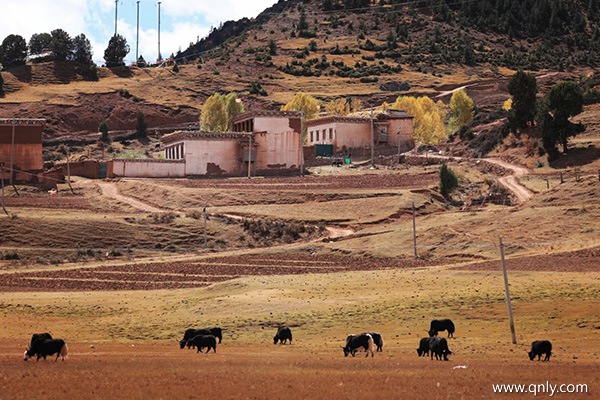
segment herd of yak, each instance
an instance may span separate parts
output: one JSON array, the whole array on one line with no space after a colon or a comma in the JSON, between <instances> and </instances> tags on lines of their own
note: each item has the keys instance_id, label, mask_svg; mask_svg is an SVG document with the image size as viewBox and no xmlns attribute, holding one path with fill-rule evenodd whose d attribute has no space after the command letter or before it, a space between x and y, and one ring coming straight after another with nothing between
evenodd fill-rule
<instances>
[{"instance_id":1,"label":"herd of yak","mask_svg":"<svg viewBox=\"0 0 600 400\"><path fill-rule=\"evenodd\" d=\"M428 331L429 337L421 338L417 352L419 357L430 355L432 360L435 354L436 360L448 360L448 355L452 354L448 347L447 339L438 336L438 332L447 331L448 337L452 338L455 331L454 323L449 319L432 320ZM49 332L40 334L33 334L29 347L25 352L24 357L25 361L35 356L38 360L56 354L56 362L60 356L64 360L68 352L66 342L61 339L53 339ZM198 353L207 348L207 354L211 349L216 353L217 339L220 344L222 340L222 329L218 327L201 329L187 329L184 333L183 339L179 340L180 348L196 348ZM379 332L371 332L349 335L346 339L346 343L343 349L345 356L351 355L354 357L357 350L363 348L367 355L374 356L374 347L378 351L383 351L383 338ZM529 358L533 360L537 356L539 361L544 354L544 361L549 361L552 351L552 344L546 340L532 342ZM292 333L290 327L280 325L274 337L274 344L281 344L292 343Z\"/></svg>"}]
</instances>

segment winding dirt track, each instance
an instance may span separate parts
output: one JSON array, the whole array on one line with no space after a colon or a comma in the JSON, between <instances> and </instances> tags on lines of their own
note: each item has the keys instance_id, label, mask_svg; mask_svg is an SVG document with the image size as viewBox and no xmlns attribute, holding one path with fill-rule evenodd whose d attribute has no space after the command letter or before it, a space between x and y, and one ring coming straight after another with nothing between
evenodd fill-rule
<instances>
[{"instance_id":1,"label":"winding dirt track","mask_svg":"<svg viewBox=\"0 0 600 400\"><path fill-rule=\"evenodd\" d=\"M533 197L534 193L520 183L518 179L520 177L528 174L529 170L526 168L511 164L498 159L490 158L486 158L485 161L499 166L513 172L512 175L498 178L498 182L512 192L517 198L519 203L521 204L527 201Z\"/></svg>"},{"instance_id":2,"label":"winding dirt track","mask_svg":"<svg viewBox=\"0 0 600 400\"><path fill-rule=\"evenodd\" d=\"M517 199L519 204L521 204L529 200L533 197L534 193L520 183L518 179L519 177L527 175L530 171L526 168L517 165L511 164L496 158L482 158L481 161L487 162L501 167L512 172L512 174L507 176L501 177L497 179L499 183L513 193ZM425 155L414 153L410 155L424 158L449 160L450 159L463 161L469 158L457 157L453 157L438 155Z\"/></svg>"},{"instance_id":3,"label":"winding dirt track","mask_svg":"<svg viewBox=\"0 0 600 400\"><path fill-rule=\"evenodd\" d=\"M160 213L166 211L149 205L131 197L126 196L119 194L117 187L113 183L109 182L101 181L96 182L101 189L104 196L111 197L117 200L128 204L133 207L142 211L154 213Z\"/></svg>"}]
</instances>

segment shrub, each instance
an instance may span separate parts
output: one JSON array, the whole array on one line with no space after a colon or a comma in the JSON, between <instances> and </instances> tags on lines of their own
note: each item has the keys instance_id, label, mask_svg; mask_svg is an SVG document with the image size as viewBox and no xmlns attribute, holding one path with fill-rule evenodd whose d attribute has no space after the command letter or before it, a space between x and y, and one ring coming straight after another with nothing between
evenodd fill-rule
<instances>
[{"instance_id":1,"label":"shrub","mask_svg":"<svg viewBox=\"0 0 600 400\"><path fill-rule=\"evenodd\" d=\"M458 179L455 174L453 170L448 167L445 162L440 168L439 173L440 187L440 191L443 196L446 197L458 186Z\"/></svg>"}]
</instances>

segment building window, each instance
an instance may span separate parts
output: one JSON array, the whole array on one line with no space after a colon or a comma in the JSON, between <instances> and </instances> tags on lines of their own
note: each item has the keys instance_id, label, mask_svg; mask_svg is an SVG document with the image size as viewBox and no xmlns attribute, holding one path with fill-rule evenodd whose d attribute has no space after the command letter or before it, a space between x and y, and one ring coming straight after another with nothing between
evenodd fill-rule
<instances>
[{"instance_id":1,"label":"building window","mask_svg":"<svg viewBox=\"0 0 600 400\"><path fill-rule=\"evenodd\" d=\"M333 140L333 128L329 128L329 140Z\"/></svg>"},{"instance_id":2,"label":"building window","mask_svg":"<svg viewBox=\"0 0 600 400\"><path fill-rule=\"evenodd\" d=\"M310 142L312 143L314 140L314 131L310 131Z\"/></svg>"}]
</instances>

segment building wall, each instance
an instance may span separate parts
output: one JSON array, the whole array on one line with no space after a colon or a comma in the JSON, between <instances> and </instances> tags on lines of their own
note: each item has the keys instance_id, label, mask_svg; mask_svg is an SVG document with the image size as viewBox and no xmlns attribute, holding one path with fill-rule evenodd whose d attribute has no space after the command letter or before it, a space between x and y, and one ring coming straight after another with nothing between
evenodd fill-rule
<instances>
[{"instance_id":1,"label":"building wall","mask_svg":"<svg viewBox=\"0 0 600 400\"><path fill-rule=\"evenodd\" d=\"M388 142L389 144L397 147L399 142L401 151L407 151L414 148L413 129L413 118L405 118L403 119L393 119L389 120L388 133Z\"/></svg>"},{"instance_id":2,"label":"building wall","mask_svg":"<svg viewBox=\"0 0 600 400\"><path fill-rule=\"evenodd\" d=\"M239 141L230 139L218 140L211 140L195 139L184 142L185 155L184 153L186 169L185 175L200 175L215 176L240 175L245 169L242 160L242 149Z\"/></svg>"},{"instance_id":3,"label":"building wall","mask_svg":"<svg viewBox=\"0 0 600 400\"><path fill-rule=\"evenodd\" d=\"M65 173L70 172L71 175L85 177L91 179L99 179L99 165L98 161L94 160L84 160L86 161L74 162L70 162L67 169L67 162L56 163L55 166L63 169Z\"/></svg>"},{"instance_id":4,"label":"building wall","mask_svg":"<svg viewBox=\"0 0 600 400\"><path fill-rule=\"evenodd\" d=\"M299 132L289 130L275 133L268 133L264 132L255 134L255 141L257 145L256 152L256 163L255 168L259 173L264 170L283 169L298 169L302 163L303 157L301 142L301 136Z\"/></svg>"},{"instance_id":5,"label":"building wall","mask_svg":"<svg viewBox=\"0 0 600 400\"><path fill-rule=\"evenodd\" d=\"M15 169L29 171L43 169L42 142L43 125L15 125L13 167ZM0 163L4 163L5 168L10 168L13 130L12 125L0 125Z\"/></svg>"},{"instance_id":6,"label":"building wall","mask_svg":"<svg viewBox=\"0 0 600 400\"><path fill-rule=\"evenodd\" d=\"M107 169L107 176L112 178L115 177L133 177L172 178L185 177L185 161L148 159L115 159L108 162Z\"/></svg>"},{"instance_id":7,"label":"building wall","mask_svg":"<svg viewBox=\"0 0 600 400\"><path fill-rule=\"evenodd\" d=\"M294 129L292 121L289 117L265 116L258 116L254 118L254 132L266 132L275 133L286 132L294 130L299 131L299 129Z\"/></svg>"}]
</instances>

